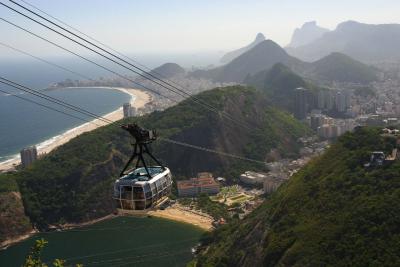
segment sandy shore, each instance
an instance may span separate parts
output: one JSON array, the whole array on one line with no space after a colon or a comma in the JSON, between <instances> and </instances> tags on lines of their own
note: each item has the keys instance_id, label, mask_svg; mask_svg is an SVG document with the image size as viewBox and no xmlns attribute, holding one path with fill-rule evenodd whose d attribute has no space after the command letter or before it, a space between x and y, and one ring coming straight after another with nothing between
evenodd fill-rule
<instances>
[{"instance_id":1,"label":"sandy shore","mask_svg":"<svg viewBox=\"0 0 400 267\"><path fill-rule=\"evenodd\" d=\"M178 204L175 204L163 210L159 210L149 211L148 214L152 216L159 217L172 220L191 224L201 228L207 231L211 231L213 228L212 224L213 218L209 215L187 209Z\"/></svg>"},{"instance_id":2,"label":"sandy shore","mask_svg":"<svg viewBox=\"0 0 400 267\"><path fill-rule=\"evenodd\" d=\"M38 153L39 155L48 153L60 146L64 144L83 133L91 131L99 127L106 125L106 123L98 119L94 119L91 123L86 123L75 128L71 129L60 135L54 137L42 143L37 145ZM138 109L144 107L147 103L151 101L151 95L148 93L138 89L128 88L104 87L95 87L100 88L118 90L128 94L132 96L131 101L132 106ZM16 165L20 164L20 159L19 157L4 162L0 162L0 172L2 172L14 169ZM123 118L122 106L116 110L103 116L109 120L113 121L117 121Z\"/></svg>"},{"instance_id":3,"label":"sandy shore","mask_svg":"<svg viewBox=\"0 0 400 267\"><path fill-rule=\"evenodd\" d=\"M214 229L212 225L213 219L212 217L206 214L201 213L197 211L193 211L178 204L174 204L164 210L159 210L159 209L147 212L146 215L163 218L166 219L190 224L199 227L204 230L208 231L212 231ZM28 233L21 235L17 237L8 239L0 243L0 250L6 249L11 245L18 243L27 239L38 233L51 233L57 229L62 231L76 229L82 227L88 226L103 221L112 219L117 217L120 215L109 214L109 215L81 223L70 223L62 225L50 226L51 231L47 232L40 232L34 229Z\"/></svg>"},{"instance_id":4,"label":"sandy shore","mask_svg":"<svg viewBox=\"0 0 400 267\"><path fill-rule=\"evenodd\" d=\"M61 231L69 230L78 228L92 225L99 222L112 219L118 216L111 214L106 216L91 220L86 222L80 223L69 223L67 224L50 227L51 231L47 232L39 232L38 230L34 229L28 233L21 235L17 237L8 239L0 243L0 250L4 250L8 248L8 247L12 245L23 241L31 237L36 234L41 233L51 233L55 230L57 229Z\"/></svg>"}]
</instances>

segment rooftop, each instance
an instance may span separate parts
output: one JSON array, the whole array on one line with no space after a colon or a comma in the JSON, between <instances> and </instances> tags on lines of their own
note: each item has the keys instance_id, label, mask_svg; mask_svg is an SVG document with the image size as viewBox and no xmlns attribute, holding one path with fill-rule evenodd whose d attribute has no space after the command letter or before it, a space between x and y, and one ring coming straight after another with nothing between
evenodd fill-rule
<instances>
[{"instance_id":1,"label":"rooftop","mask_svg":"<svg viewBox=\"0 0 400 267\"><path fill-rule=\"evenodd\" d=\"M136 169L119 179L124 180L129 180L146 181L150 180L144 167L143 167ZM153 167L148 167L148 170L151 176L153 177L163 172L164 170L162 167L158 166L151 166Z\"/></svg>"},{"instance_id":2,"label":"rooftop","mask_svg":"<svg viewBox=\"0 0 400 267\"><path fill-rule=\"evenodd\" d=\"M199 187L212 186L219 186L219 185L214 179L210 173L199 173L198 176L200 178L192 178L188 180L178 181L177 184L178 188L183 189Z\"/></svg>"}]
</instances>

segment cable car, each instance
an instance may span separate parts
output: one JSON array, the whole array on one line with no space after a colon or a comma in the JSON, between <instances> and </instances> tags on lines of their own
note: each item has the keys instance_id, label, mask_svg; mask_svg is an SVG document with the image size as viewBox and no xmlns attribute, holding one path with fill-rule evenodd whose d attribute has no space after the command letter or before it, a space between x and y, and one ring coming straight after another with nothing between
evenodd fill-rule
<instances>
[{"instance_id":1,"label":"cable car","mask_svg":"<svg viewBox=\"0 0 400 267\"><path fill-rule=\"evenodd\" d=\"M122 128L128 131L135 138L134 151L131 157L120 174L120 178L115 181L114 186L114 192L113 197L119 210L145 211L154 207L166 200L171 191L172 183L172 176L170 170L159 162L150 152L147 145L157 139L155 131L143 129L136 124L122 125ZM146 153L158 164L154 166L148 166L143 158ZM136 164L134 169L126 171L131 163L136 158Z\"/></svg>"}]
</instances>

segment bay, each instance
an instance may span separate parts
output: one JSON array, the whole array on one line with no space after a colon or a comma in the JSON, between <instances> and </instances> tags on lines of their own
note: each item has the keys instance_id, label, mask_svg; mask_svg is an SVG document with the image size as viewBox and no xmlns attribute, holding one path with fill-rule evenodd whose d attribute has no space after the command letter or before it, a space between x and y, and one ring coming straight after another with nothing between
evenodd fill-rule
<instances>
[{"instance_id":1,"label":"bay","mask_svg":"<svg viewBox=\"0 0 400 267\"><path fill-rule=\"evenodd\" d=\"M43 233L37 234L29 239L12 246L0 252L0 266L7 266L12 267L21 265L30 248L34 243L36 239L45 238L48 243L42 254L42 260L49 263L55 258L65 259L68 266L80 263L87 266L183 266L192 259L191 248L198 243L204 231L191 225L154 217L118 217L105 221L99 222L93 225L59 232Z\"/></svg>"}]
</instances>

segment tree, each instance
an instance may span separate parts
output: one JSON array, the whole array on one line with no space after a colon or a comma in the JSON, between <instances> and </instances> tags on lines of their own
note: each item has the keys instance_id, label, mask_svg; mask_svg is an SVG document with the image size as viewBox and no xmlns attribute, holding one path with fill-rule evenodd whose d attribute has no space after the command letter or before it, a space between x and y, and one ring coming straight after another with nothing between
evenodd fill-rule
<instances>
[{"instance_id":1,"label":"tree","mask_svg":"<svg viewBox=\"0 0 400 267\"><path fill-rule=\"evenodd\" d=\"M24 264L21 266L26 267L48 267L48 265L41 260L41 255L42 251L48 242L44 239L43 238L35 241L35 243L30 252L25 260ZM61 259L55 259L52 264L54 264L51 266L58 267L64 267L64 265L66 261ZM77 264L76 267L83 267L83 265L81 264Z\"/></svg>"}]
</instances>

